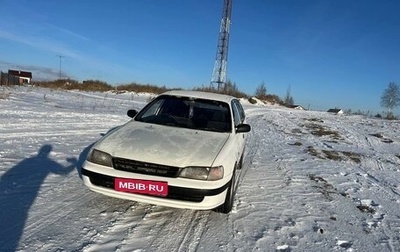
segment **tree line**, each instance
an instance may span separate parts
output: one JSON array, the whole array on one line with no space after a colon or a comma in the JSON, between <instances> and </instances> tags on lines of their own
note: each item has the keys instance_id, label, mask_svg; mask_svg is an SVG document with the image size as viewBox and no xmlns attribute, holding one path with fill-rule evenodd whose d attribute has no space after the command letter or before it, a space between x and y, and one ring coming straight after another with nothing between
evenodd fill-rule
<instances>
[{"instance_id":1,"label":"tree line","mask_svg":"<svg viewBox=\"0 0 400 252\"><path fill-rule=\"evenodd\" d=\"M142 84L133 82L129 84L125 84L116 86L112 86L105 82L97 80L86 80L81 82L71 79L58 79L60 80L48 81L38 81L33 84L44 87L53 88L74 89L86 91L108 91L112 90L118 92L126 91L137 92L143 92L159 94L173 89L165 86L160 86L148 84ZM388 109L386 119L395 119L393 111L400 106L400 86L394 82L390 82L381 96L381 106ZM291 87L287 87L286 95L282 98L274 94L268 94L266 85L263 80L256 89L254 96L260 100L274 104L279 104L285 106L290 106L294 105L294 100L291 94ZM249 98L249 95L239 90L239 89L236 83L228 80L224 90L217 90L210 86L205 86L193 88L193 90L200 91L216 92L228 94L240 98Z\"/></svg>"},{"instance_id":2,"label":"tree line","mask_svg":"<svg viewBox=\"0 0 400 252\"><path fill-rule=\"evenodd\" d=\"M168 88L165 86L160 86L148 84L142 84L133 82L129 84L125 84L113 86L103 81L97 80L85 80L81 82L71 79L57 79L59 80L45 81L35 81L34 85L48 88L72 90L93 91L109 91L122 92L127 91L140 93L142 92L158 94L171 90L175 90L180 88ZM272 94L267 94L266 84L262 82L253 96L262 101L267 101L274 104L287 105L293 105L293 98L290 93L290 87L289 87L286 95L283 99L276 95ZM217 90L211 86L202 86L193 88L194 91L201 91L221 93L234 96L240 98L249 98L249 95L239 90L238 85L234 82L228 80L225 86L224 90Z\"/></svg>"}]
</instances>

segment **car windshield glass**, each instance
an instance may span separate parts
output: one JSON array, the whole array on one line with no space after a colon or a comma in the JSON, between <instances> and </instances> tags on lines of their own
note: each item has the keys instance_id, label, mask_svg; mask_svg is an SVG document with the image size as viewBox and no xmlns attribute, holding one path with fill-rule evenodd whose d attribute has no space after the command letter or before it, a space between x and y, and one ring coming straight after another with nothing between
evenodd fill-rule
<instances>
[{"instance_id":1,"label":"car windshield glass","mask_svg":"<svg viewBox=\"0 0 400 252\"><path fill-rule=\"evenodd\" d=\"M228 104L224 102L202 99L196 99L188 97L178 97L165 95L158 97L146 106L135 118L136 121L170 126L187 128L199 130L203 130L219 132L230 132L232 123Z\"/></svg>"}]
</instances>

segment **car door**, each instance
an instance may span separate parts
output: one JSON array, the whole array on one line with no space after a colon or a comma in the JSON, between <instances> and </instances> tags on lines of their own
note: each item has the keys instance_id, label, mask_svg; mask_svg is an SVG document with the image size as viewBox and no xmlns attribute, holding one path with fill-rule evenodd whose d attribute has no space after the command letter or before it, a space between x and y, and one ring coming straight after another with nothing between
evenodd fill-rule
<instances>
[{"instance_id":1,"label":"car door","mask_svg":"<svg viewBox=\"0 0 400 252\"><path fill-rule=\"evenodd\" d=\"M234 99L236 100L232 100L232 105L233 117L235 129L239 124L243 124L245 121L245 114L243 108L238 100ZM236 142L237 161L239 161L244 150L245 144L245 134L247 133L240 133L234 132L235 144Z\"/></svg>"}]
</instances>

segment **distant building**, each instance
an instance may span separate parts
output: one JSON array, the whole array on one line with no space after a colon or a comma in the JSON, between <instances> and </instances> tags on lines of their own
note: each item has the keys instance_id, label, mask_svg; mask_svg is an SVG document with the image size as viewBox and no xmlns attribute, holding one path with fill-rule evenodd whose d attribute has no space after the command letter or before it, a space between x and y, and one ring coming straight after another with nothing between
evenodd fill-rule
<instances>
[{"instance_id":1,"label":"distant building","mask_svg":"<svg viewBox=\"0 0 400 252\"><path fill-rule=\"evenodd\" d=\"M30 84L31 82L32 77L32 73L30 72L18 70L8 70L8 77L9 79L18 80L18 83L15 83L15 81L9 81L8 85L13 85L20 84L18 85L25 84Z\"/></svg>"},{"instance_id":2,"label":"distant building","mask_svg":"<svg viewBox=\"0 0 400 252\"><path fill-rule=\"evenodd\" d=\"M326 112L337 114L343 114L344 113L342 109L334 108L336 109L330 109Z\"/></svg>"},{"instance_id":3,"label":"distant building","mask_svg":"<svg viewBox=\"0 0 400 252\"><path fill-rule=\"evenodd\" d=\"M307 110L305 108L300 105L289 105L288 107L293 109L300 110Z\"/></svg>"}]
</instances>

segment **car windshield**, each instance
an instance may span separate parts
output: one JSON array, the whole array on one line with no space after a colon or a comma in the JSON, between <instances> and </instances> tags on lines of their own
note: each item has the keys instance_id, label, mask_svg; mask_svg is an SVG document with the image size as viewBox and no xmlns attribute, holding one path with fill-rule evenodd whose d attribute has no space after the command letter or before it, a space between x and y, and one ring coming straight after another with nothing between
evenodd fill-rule
<instances>
[{"instance_id":1,"label":"car windshield","mask_svg":"<svg viewBox=\"0 0 400 252\"><path fill-rule=\"evenodd\" d=\"M227 103L211 100L201 99L197 99L189 97L179 97L167 95L163 95L158 97L146 106L135 118L136 121L178 127L219 132L231 132L231 125L232 125L229 107Z\"/></svg>"}]
</instances>

